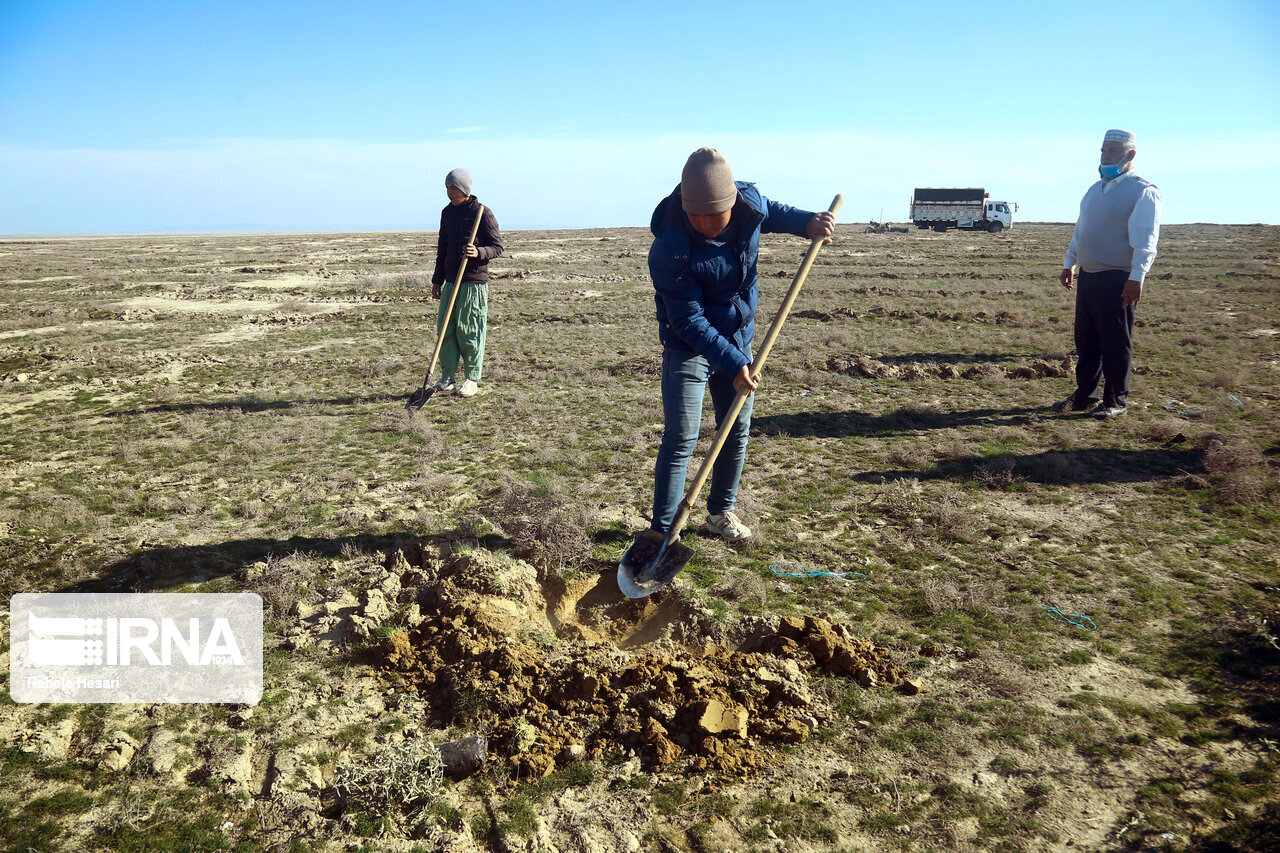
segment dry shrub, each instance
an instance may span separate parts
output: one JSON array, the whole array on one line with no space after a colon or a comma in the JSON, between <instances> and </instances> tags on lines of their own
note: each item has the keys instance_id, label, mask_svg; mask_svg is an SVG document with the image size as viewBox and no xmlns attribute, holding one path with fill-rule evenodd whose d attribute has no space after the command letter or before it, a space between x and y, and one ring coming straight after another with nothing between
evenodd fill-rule
<instances>
[{"instance_id":1,"label":"dry shrub","mask_svg":"<svg viewBox=\"0 0 1280 853\"><path fill-rule=\"evenodd\" d=\"M592 513L569 498L557 482L538 486L516 481L504 475L497 500L492 504L488 513L500 525L516 547L519 555L539 570L540 578L577 568L589 559L593 543L588 531L592 520Z\"/></svg>"},{"instance_id":2,"label":"dry shrub","mask_svg":"<svg viewBox=\"0 0 1280 853\"><path fill-rule=\"evenodd\" d=\"M933 449L938 459L944 461L950 461L973 456L973 449L963 438L954 432L940 438L936 443Z\"/></svg>"},{"instance_id":3,"label":"dry shrub","mask_svg":"<svg viewBox=\"0 0 1280 853\"><path fill-rule=\"evenodd\" d=\"M283 619L291 613L304 592L314 586L316 567L320 562L318 557L301 553L295 553L283 558L270 556L265 560L243 566L236 575L246 589L258 593L263 599L265 614L268 619Z\"/></svg>"},{"instance_id":4,"label":"dry shrub","mask_svg":"<svg viewBox=\"0 0 1280 853\"><path fill-rule=\"evenodd\" d=\"M1225 503L1242 506L1255 506L1263 502L1275 486L1275 475L1258 448L1239 439L1228 439L1218 435L1207 437L1204 456L1204 468L1219 499Z\"/></svg>"},{"instance_id":5,"label":"dry shrub","mask_svg":"<svg viewBox=\"0 0 1280 853\"><path fill-rule=\"evenodd\" d=\"M959 611L977 615L987 614L1006 622L1023 619L1023 614L1005 604L1008 595L1003 583L997 580L975 579L971 577L940 577L935 575L924 579L921 584L923 599L932 614L938 615L953 611Z\"/></svg>"},{"instance_id":6,"label":"dry shrub","mask_svg":"<svg viewBox=\"0 0 1280 853\"><path fill-rule=\"evenodd\" d=\"M411 489L419 496L428 501L448 495L455 484L457 478L436 470L430 466L425 466L410 482Z\"/></svg>"},{"instance_id":7,"label":"dry shrub","mask_svg":"<svg viewBox=\"0 0 1280 853\"><path fill-rule=\"evenodd\" d=\"M880 509L883 515L900 522L910 522L919 518L924 513L925 503L918 479L912 478L905 478L883 485L870 503Z\"/></svg>"},{"instance_id":8,"label":"dry shrub","mask_svg":"<svg viewBox=\"0 0 1280 853\"><path fill-rule=\"evenodd\" d=\"M905 468L913 468L917 465L929 459L929 453L917 443L898 443L887 453L887 459L891 464Z\"/></svg>"},{"instance_id":9,"label":"dry shrub","mask_svg":"<svg viewBox=\"0 0 1280 853\"><path fill-rule=\"evenodd\" d=\"M1151 421L1142 426L1142 437L1148 441L1163 444L1178 441L1185 441L1187 437L1184 431L1186 427L1186 423L1170 418L1164 418Z\"/></svg>"},{"instance_id":10,"label":"dry shrub","mask_svg":"<svg viewBox=\"0 0 1280 853\"><path fill-rule=\"evenodd\" d=\"M1014 474L1015 460L1011 456L1001 455L978 467L974 474L975 478L983 487L991 489L1006 489L1018 479Z\"/></svg>"},{"instance_id":11,"label":"dry shrub","mask_svg":"<svg viewBox=\"0 0 1280 853\"><path fill-rule=\"evenodd\" d=\"M1240 387L1246 376L1245 370L1239 366L1230 366L1220 369L1210 383L1213 387L1221 389L1230 389Z\"/></svg>"},{"instance_id":12,"label":"dry shrub","mask_svg":"<svg viewBox=\"0 0 1280 853\"><path fill-rule=\"evenodd\" d=\"M927 528L937 540L952 542L965 542L971 539L978 526L978 520L974 512L950 495L944 495L937 499L927 517Z\"/></svg>"}]
</instances>

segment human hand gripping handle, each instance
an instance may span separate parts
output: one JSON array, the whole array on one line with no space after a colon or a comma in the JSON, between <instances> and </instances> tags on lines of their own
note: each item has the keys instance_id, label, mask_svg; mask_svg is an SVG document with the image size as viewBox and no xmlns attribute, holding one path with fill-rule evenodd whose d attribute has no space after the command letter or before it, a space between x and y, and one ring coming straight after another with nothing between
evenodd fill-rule
<instances>
[{"instance_id":1,"label":"human hand gripping handle","mask_svg":"<svg viewBox=\"0 0 1280 853\"><path fill-rule=\"evenodd\" d=\"M832 235L835 223L834 213L829 210L815 214L806 226L806 235L812 240L822 238L822 245L830 245L832 241Z\"/></svg>"}]
</instances>

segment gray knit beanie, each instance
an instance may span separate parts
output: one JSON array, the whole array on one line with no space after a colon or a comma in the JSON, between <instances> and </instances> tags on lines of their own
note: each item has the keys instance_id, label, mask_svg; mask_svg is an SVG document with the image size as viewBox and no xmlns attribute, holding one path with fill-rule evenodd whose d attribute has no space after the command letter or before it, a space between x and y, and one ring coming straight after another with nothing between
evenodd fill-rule
<instances>
[{"instance_id":1,"label":"gray knit beanie","mask_svg":"<svg viewBox=\"0 0 1280 853\"><path fill-rule=\"evenodd\" d=\"M445 180L445 186L452 186L457 188L469 196L471 195L472 180L468 171L462 168L455 168L448 173Z\"/></svg>"},{"instance_id":2,"label":"gray knit beanie","mask_svg":"<svg viewBox=\"0 0 1280 853\"><path fill-rule=\"evenodd\" d=\"M731 170L726 160L716 149L705 147L697 150L690 155L683 169L681 181L682 207L688 214L705 215L721 213L731 208L737 199L737 191Z\"/></svg>"}]
</instances>

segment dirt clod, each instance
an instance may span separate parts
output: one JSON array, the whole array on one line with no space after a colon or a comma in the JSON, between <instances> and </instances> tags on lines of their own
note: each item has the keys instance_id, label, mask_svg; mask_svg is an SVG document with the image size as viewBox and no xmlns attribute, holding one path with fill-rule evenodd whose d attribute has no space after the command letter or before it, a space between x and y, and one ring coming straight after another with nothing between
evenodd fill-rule
<instances>
[{"instance_id":1,"label":"dirt clod","mask_svg":"<svg viewBox=\"0 0 1280 853\"><path fill-rule=\"evenodd\" d=\"M572 583L549 580L537 583L535 570L527 564L481 550L437 558L428 547L421 566L402 573L423 583L404 590L422 606L421 622L384 638L379 649L386 676L420 692L432 726L468 726L487 732L492 754L516 756L523 772L538 778L579 757L600 758L611 752L635 753L650 770L686 761L690 768L744 773L765 763L772 745L804 742L829 712L813 700L807 670L854 679L866 685L897 682L905 674L882 649L823 617L788 618L738 644L716 642L674 591L639 603L623 600L607 574Z\"/></svg>"}]
</instances>

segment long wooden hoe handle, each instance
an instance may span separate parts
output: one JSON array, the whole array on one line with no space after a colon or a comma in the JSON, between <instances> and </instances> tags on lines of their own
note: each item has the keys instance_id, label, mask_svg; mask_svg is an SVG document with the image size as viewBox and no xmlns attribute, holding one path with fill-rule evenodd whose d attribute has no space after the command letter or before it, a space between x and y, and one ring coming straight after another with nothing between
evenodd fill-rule
<instances>
[{"instance_id":1,"label":"long wooden hoe handle","mask_svg":"<svg viewBox=\"0 0 1280 853\"><path fill-rule=\"evenodd\" d=\"M445 314L442 322L438 324L437 340L430 365L424 380L424 389L429 384L430 376L434 372L442 347L444 335L448 325L467 266L468 258L464 255L456 278L455 284L450 294ZM467 243L473 245L486 207L480 205L470 236Z\"/></svg>"},{"instance_id":2,"label":"long wooden hoe handle","mask_svg":"<svg viewBox=\"0 0 1280 853\"><path fill-rule=\"evenodd\" d=\"M709 475L713 465L750 392L742 389L737 394L714 437L712 445L687 491L667 536L667 543L674 542L687 522L692 509L692 505ZM814 238L769 329L751 367L751 375L758 381L765 363L823 243L823 238ZM843 195L837 194L827 210L835 216L843 202Z\"/></svg>"}]
</instances>

